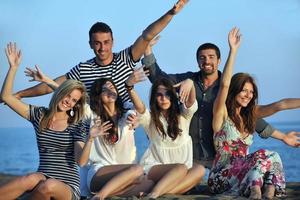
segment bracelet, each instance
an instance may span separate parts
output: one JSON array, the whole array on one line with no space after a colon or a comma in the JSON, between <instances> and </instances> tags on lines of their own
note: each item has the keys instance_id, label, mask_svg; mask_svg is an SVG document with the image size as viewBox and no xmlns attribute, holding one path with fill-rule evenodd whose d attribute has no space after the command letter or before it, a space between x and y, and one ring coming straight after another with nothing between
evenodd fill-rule
<instances>
[{"instance_id":1,"label":"bracelet","mask_svg":"<svg viewBox=\"0 0 300 200\"><path fill-rule=\"evenodd\" d=\"M131 86L127 85L126 81L125 83L125 89L126 87L127 91L131 91L134 87L134 85Z\"/></svg>"}]
</instances>

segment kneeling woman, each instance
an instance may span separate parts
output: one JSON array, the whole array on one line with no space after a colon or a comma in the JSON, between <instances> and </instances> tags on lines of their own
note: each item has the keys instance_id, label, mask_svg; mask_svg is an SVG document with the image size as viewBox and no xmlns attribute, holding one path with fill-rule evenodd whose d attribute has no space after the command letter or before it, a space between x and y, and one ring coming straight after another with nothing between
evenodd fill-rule
<instances>
[{"instance_id":1,"label":"kneeling woman","mask_svg":"<svg viewBox=\"0 0 300 200\"><path fill-rule=\"evenodd\" d=\"M140 116L140 124L143 126L150 141L150 145L144 154L140 162L144 167L149 179L154 181L156 184L148 196L152 198L156 198L164 194L181 194L187 191L200 182L204 174L205 170L203 166L196 164L193 165L192 141L189 135L189 129L190 121L194 113L197 109L197 101L195 101L195 89L192 81L189 79L178 84L180 87L181 100L183 103L179 106L179 101L173 84L168 79L160 79L153 84L151 89L150 104L150 111L146 109L143 103L133 88L134 84L143 80L144 72L141 68L134 71L126 82L128 92L135 107ZM183 90L184 87L188 89Z\"/></svg>"},{"instance_id":2,"label":"kneeling woman","mask_svg":"<svg viewBox=\"0 0 300 200\"><path fill-rule=\"evenodd\" d=\"M2 100L13 110L21 116L29 121L33 124L35 131L38 145L39 157L39 164L38 171L15 179L0 188L0 199L10 200L15 199L20 196L25 192L29 192L30 199L47 199L70 200L80 199L79 182L79 175L76 162L75 160L79 161L81 148L84 144L85 136L85 126L80 120L84 114L84 106L86 99L86 94L84 85L80 81L69 80L63 83L55 92L52 97L48 108L28 105L15 97L12 92L14 78L21 60L21 52L17 49L16 44L8 43L6 53L9 62L10 68L5 79L1 94Z\"/></svg>"}]
</instances>

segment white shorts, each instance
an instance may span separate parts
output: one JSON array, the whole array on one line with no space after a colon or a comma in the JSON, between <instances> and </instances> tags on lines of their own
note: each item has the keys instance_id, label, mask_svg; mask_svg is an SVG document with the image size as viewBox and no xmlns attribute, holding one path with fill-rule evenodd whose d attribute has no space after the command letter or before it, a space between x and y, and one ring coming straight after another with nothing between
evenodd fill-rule
<instances>
[{"instance_id":1,"label":"white shorts","mask_svg":"<svg viewBox=\"0 0 300 200\"><path fill-rule=\"evenodd\" d=\"M94 163L96 164L91 164L89 167L87 174L87 184L89 191L91 191L90 188L91 181L94 176L100 168L105 167L103 166L106 166L101 163Z\"/></svg>"}]
</instances>

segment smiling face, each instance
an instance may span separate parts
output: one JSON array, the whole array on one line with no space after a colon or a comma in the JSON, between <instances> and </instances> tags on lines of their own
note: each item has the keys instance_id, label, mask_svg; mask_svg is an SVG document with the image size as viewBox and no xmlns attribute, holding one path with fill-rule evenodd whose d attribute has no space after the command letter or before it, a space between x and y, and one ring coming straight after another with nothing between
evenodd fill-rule
<instances>
[{"instance_id":1,"label":"smiling face","mask_svg":"<svg viewBox=\"0 0 300 200\"><path fill-rule=\"evenodd\" d=\"M96 61L101 65L107 65L111 63L113 59L112 47L113 45L113 40L112 36L110 32L96 32L91 35L91 38L89 43L91 48L94 52L96 56Z\"/></svg>"},{"instance_id":2,"label":"smiling face","mask_svg":"<svg viewBox=\"0 0 300 200\"><path fill-rule=\"evenodd\" d=\"M210 75L218 72L218 67L221 61L220 60L217 55L215 50L213 49L204 49L199 52L198 57L197 59L198 63L200 69L204 75Z\"/></svg>"},{"instance_id":3,"label":"smiling face","mask_svg":"<svg viewBox=\"0 0 300 200\"><path fill-rule=\"evenodd\" d=\"M68 94L62 98L63 99L59 101L57 107L58 105L58 110L61 111L65 112L72 109L80 99L82 96L82 92L80 90L76 89L75 89Z\"/></svg>"},{"instance_id":4,"label":"smiling face","mask_svg":"<svg viewBox=\"0 0 300 200\"><path fill-rule=\"evenodd\" d=\"M241 91L236 95L235 99L239 106L240 105L242 107L247 107L247 106L252 99L253 97L254 91L252 83L248 82L246 82L243 87L242 91Z\"/></svg>"},{"instance_id":5,"label":"smiling face","mask_svg":"<svg viewBox=\"0 0 300 200\"><path fill-rule=\"evenodd\" d=\"M171 104L170 97L170 93L165 86L161 85L159 86L158 86L156 94L156 101L158 106L162 111L166 111L170 108Z\"/></svg>"}]
</instances>

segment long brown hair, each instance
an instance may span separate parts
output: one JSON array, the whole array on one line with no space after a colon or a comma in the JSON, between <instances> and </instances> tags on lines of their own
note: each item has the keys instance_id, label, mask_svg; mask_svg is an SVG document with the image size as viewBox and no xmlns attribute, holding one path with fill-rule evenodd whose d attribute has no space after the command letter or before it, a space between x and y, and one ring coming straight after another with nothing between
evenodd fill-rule
<instances>
[{"instance_id":1,"label":"long brown hair","mask_svg":"<svg viewBox=\"0 0 300 200\"><path fill-rule=\"evenodd\" d=\"M76 89L80 91L81 91L82 95L73 108L74 115L70 115L71 110L67 111L68 116L68 124L71 124L76 123L83 118L84 114L84 106L86 103L87 96L86 93L86 89L84 85L80 81L68 79L68 80L64 81L54 92L50 101L48 109L46 109L44 115L41 119L40 124L40 131L45 129L49 126L52 119L55 113L58 112L58 103L66 96Z\"/></svg>"},{"instance_id":2,"label":"long brown hair","mask_svg":"<svg viewBox=\"0 0 300 200\"><path fill-rule=\"evenodd\" d=\"M163 78L161 78L154 82L151 88L150 99L150 103L151 119L154 123L156 128L158 131L162 136L164 139L167 135L168 136L174 140L176 139L178 135L180 135L182 131L179 127L179 117L180 115L179 100L177 96L175 88L174 89L173 84L170 80ZM164 131L162 123L160 120L161 110L158 105L157 102L157 95L158 87L160 86L164 86L169 94L170 98L171 105L167 112L167 116L166 119L168 124L167 133Z\"/></svg>"},{"instance_id":3,"label":"long brown hair","mask_svg":"<svg viewBox=\"0 0 300 200\"><path fill-rule=\"evenodd\" d=\"M226 106L228 111L228 114L230 118L234 123L237 129L241 132L247 131L249 133L253 133L255 129L256 118L255 107L257 103L258 96L258 92L257 87L253 78L249 74L245 73L237 73L232 77L226 102ZM244 127L241 127L241 122L240 118L236 112L236 108L239 107L239 106L235 99L238 94L243 90L243 88L246 83L251 83L253 86L253 97L249 103L246 107L242 107L240 113Z\"/></svg>"},{"instance_id":4,"label":"long brown hair","mask_svg":"<svg viewBox=\"0 0 300 200\"><path fill-rule=\"evenodd\" d=\"M118 139L118 122L121 117L122 117L126 110L124 109L122 100L118 93L117 89L115 85L111 79L103 78L99 79L98 79L92 84L90 92L90 104L91 110L95 112L100 118L102 122L109 121L113 124L112 128L110 129L109 130L109 134L104 136L105 141L109 144L114 144ZM109 82L113 85L117 92L117 98L115 104L115 106L117 113L116 121L115 122L111 116L110 116L104 107L103 102L102 104L101 93L103 92L103 88L102 87L107 83L105 82Z\"/></svg>"}]
</instances>

